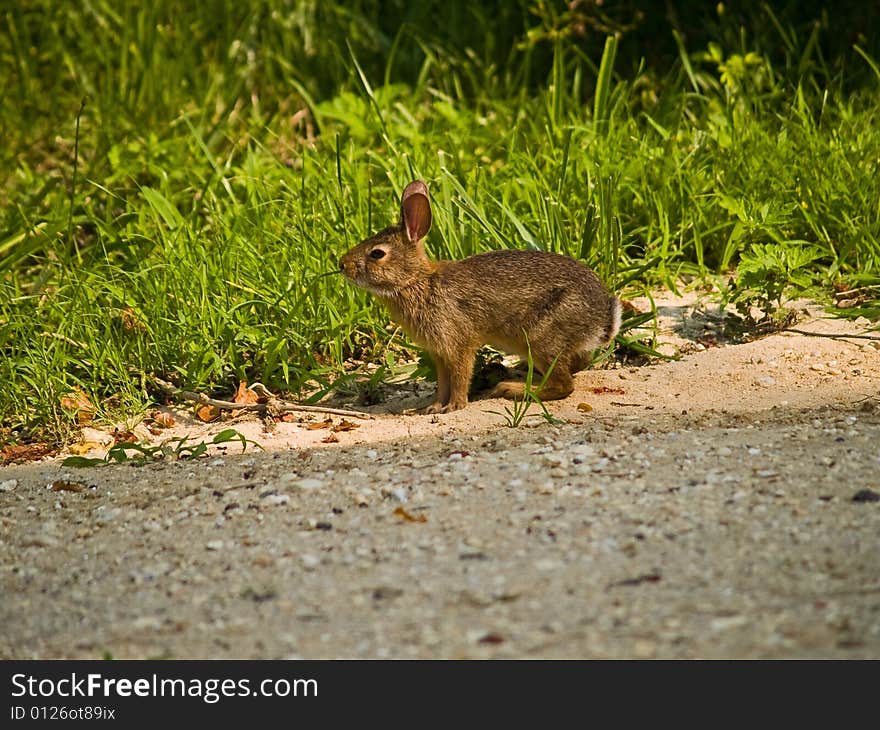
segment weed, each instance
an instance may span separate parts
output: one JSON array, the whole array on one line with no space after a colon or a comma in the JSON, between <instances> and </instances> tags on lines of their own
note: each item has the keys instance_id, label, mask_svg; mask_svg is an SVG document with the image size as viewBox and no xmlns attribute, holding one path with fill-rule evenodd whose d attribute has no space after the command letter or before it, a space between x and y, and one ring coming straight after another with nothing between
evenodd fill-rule
<instances>
[{"instance_id":1,"label":"weed","mask_svg":"<svg viewBox=\"0 0 880 730\"><path fill-rule=\"evenodd\" d=\"M209 446L239 441L244 451L249 444L262 450L261 446L234 429L225 429L214 436L210 442L201 441L194 444L189 437L176 437L168 439L157 445L153 445L134 442L118 442L110 448L103 459L78 456L67 457L62 463L63 466L76 467L80 468L127 462L141 464L161 459L180 460L194 459L207 454ZM136 452L134 456L128 455L130 451Z\"/></svg>"},{"instance_id":2,"label":"weed","mask_svg":"<svg viewBox=\"0 0 880 730\"><path fill-rule=\"evenodd\" d=\"M262 0L256 3L95 0L86 4L23 0L4 11L0 33L0 127L5 144L0 147L0 421L18 441L41 434L62 442L75 426L59 399L78 386L96 407L96 418L115 420L143 410L156 395L132 371L157 373L203 393L226 393L243 379L296 395L312 381L333 382L359 349L378 359L392 338L384 311L331 273L341 253L393 216L402 186L417 176L430 184L436 219L427 247L436 258L457 258L497 248L541 248L584 260L619 293L691 278L726 289L725 296L770 310L805 288L819 294L876 285L880 271L880 148L876 14L855 9L839 16L806 17L813 5L792 3L784 15L761 3L735 13L704 3L678 34L649 13L626 15L627 4L500 2ZM847 316L877 316L876 290L868 289L839 311ZM656 343L628 330L617 345L647 353Z\"/></svg>"}]
</instances>

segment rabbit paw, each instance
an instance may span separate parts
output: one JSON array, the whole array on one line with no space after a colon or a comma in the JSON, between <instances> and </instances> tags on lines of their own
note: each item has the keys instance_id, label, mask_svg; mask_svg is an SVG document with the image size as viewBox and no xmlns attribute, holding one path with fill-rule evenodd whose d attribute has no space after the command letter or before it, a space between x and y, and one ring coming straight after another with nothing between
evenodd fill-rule
<instances>
[{"instance_id":1,"label":"rabbit paw","mask_svg":"<svg viewBox=\"0 0 880 730\"><path fill-rule=\"evenodd\" d=\"M458 403L451 402L445 405L439 402L435 402L423 410L423 414L444 414L459 410L465 407L466 403L456 404Z\"/></svg>"},{"instance_id":2,"label":"rabbit paw","mask_svg":"<svg viewBox=\"0 0 880 730\"><path fill-rule=\"evenodd\" d=\"M491 393L490 397L498 398L517 399L522 399L525 392L525 387L524 383L516 381L504 381L497 384Z\"/></svg>"}]
</instances>

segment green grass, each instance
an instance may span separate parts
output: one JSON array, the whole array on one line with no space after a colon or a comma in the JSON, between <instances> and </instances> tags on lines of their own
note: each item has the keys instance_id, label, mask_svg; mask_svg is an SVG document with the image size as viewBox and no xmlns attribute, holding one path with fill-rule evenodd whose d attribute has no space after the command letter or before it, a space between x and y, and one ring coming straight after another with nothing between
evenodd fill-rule
<instances>
[{"instance_id":1,"label":"green grass","mask_svg":"<svg viewBox=\"0 0 880 730\"><path fill-rule=\"evenodd\" d=\"M765 7L758 30L719 16L699 47L664 29L673 53L663 65L640 64L624 32L620 44L595 31L581 38L566 4L503 3L482 12L465 3L437 4L306 2L94 2L67 5L27 1L0 12L0 133L7 143L0 151L0 387L0 439L63 438L76 421L59 400L77 385L97 404L99 418L138 417L155 396L142 373L155 372L193 389L228 393L240 378L297 395L307 382L329 385L352 356L380 361L389 343L385 311L334 273L346 248L396 218L400 190L417 176L431 187L436 217L427 245L434 256L458 258L494 248L535 247L580 257L625 296L651 285L714 284L731 300L771 307L799 290L829 297L832 287L864 287L864 305L847 313L880 316L880 74L872 54L860 47L832 59L822 54L822 41L835 32L826 23L795 28Z\"/></svg>"}]
</instances>

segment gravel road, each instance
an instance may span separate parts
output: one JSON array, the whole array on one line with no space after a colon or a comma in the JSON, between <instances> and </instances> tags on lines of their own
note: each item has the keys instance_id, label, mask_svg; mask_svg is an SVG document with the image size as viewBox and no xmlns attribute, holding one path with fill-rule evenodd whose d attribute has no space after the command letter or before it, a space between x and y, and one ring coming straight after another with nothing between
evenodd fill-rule
<instances>
[{"instance_id":1,"label":"gravel road","mask_svg":"<svg viewBox=\"0 0 880 730\"><path fill-rule=\"evenodd\" d=\"M386 417L391 436L377 439L366 424L327 447L304 441L317 433L294 424L268 452L218 453L193 461L70 470L56 460L0 468L0 658L316 658L335 657L454 658L555 657L595 658L782 657L880 658L880 353L870 344L779 336L748 345L712 348L654 368L587 372L573 398L552 408L569 422L509 428L477 404L449 417ZM607 397L590 393L594 385L625 385L626 394ZM575 409L582 397L596 405L588 414Z\"/></svg>"}]
</instances>

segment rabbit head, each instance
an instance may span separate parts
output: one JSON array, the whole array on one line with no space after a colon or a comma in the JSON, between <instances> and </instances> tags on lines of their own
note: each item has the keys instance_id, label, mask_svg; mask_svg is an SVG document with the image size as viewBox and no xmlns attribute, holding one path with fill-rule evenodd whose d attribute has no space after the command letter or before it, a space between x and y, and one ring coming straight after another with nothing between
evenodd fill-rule
<instances>
[{"instance_id":1,"label":"rabbit head","mask_svg":"<svg viewBox=\"0 0 880 730\"><path fill-rule=\"evenodd\" d=\"M426 255L422 241L431 228L432 216L427 187L423 181L414 181L405 188L401 200L401 215L399 223L388 227L363 241L343 256L339 265L341 272L356 285L380 297L390 297L413 282L422 279L431 273L433 265Z\"/></svg>"}]
</instances>

